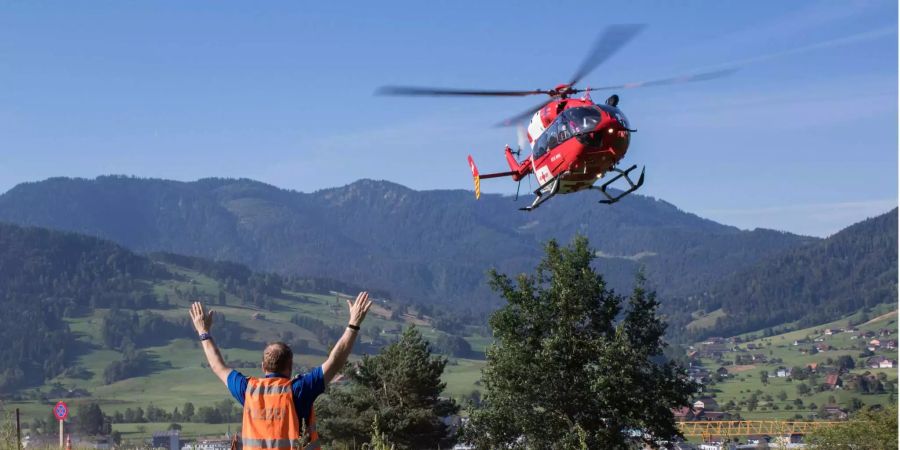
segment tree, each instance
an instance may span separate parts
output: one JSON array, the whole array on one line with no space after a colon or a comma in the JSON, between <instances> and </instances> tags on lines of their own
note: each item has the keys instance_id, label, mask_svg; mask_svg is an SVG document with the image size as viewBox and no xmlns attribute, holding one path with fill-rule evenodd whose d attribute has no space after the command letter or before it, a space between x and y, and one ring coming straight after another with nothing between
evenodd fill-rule
<instances>
[{"instance_id":1,"label":"tree","mask_svg":"<svg viewBox=\"0 0 900 450\"><path fill-rule=\"evenodd\" d=\"M898 411L896 405L876 411L861 411L853 416L848 422L833 426L820 428L807 436L806 441L810 448L818 450L831 450L855 448L877 450L896 449L898 436L897 429L897 417Z\"/></svg>"},{"instance_id":2,"label":"tree","mask_svg":"<svg viewBox=\"0 0 900 450\"><path fill-rule=\"evenodd\" d=\"M617 321L624 299L607 288L603 278L590 266L595 254L584 237L576 237L570 246L562 248L553 240L546 245L546 255L533 275L522 274L514 280L492 270L489 285L507 300L507 304L491 316L490 321L495 341L487 353L487 365L482 373L485 389L481 408L472 410L465 438L479 447L492 448L523 446L530 448L617 448L636 443L635 430L641 430L647 443L672 438L679 434L670 408L689 404L689 398L697 389L680 366L663 358L665 324L658 318L655 294L646 290L641 275L628 301L628 308L621 321Z\"/></svg>"},{"instance_id":3,"label":"tree","mask_svg":"<svg viewBox=\"0 0 900 450\"><path fill-rule=\"evenodd\" d=\"M79 406L74 418L76 427L81 433L88 435L96 435L107 434L105 427L105 418L99 405L94 402Z\"/></svg>"},{"instance_id":4,"label":"tree","mask_svg":"<svg viewBox=\"0 0 900 450\"><path fill-rule=\"evenodd\" d=\"M191 421L195 413L195 409L192 402L186 402L182 408L182 417L184 421Z\"/></svg>"},{"instance_id":5,"label":"tree","mask_svg":"<svg viewBox=\"0 0 900 450\"><path fill-rule=\"evenodd\" d=\"M808 385L804 383L799 383L796 387L796 388L798 395L805 395L809 393L810 389Z\"/></svg>"},{"instance_id":6,"label":"tree","mask_svg":"<svg viewBox=\"0 0 900 450\"><path fill-rule=\"evenodd\" d=\"M337 441L348 445L369 441L376 416L378 421L378 429L386 440L399 449L419 448L450 447L457 441L441 418L458 414L459 406L451 399L442 398L441 393L447 384L440 380L448 360L443 356L432 356L429 344L413 325L406 329L397 342L387 346L376 356L365 356L357 366L349 368L344 372L351 382L345 388L334 388L317 403L316 412L319 422L319 431L323 442Z\"/></svg>"},{"instance_id":7,"label":"tree","mask_svg":"<svg viewBox=\"0 0 900 450\"><path fill-rule=\"evenodd\" d=\"M850 370L855 368L855 363L851 355L841 355L837 361L837 365L839 369L846 370Z\"/></svg>"},{"instance_id":8,"label":"tree","mask_svg":"<svg viewBox=\"0 0 900 450\"><path fill-rule=\"evenodd\" d=\"M458 357L461 358L467 358L472 356L472 349L469 343L463 338L456 335L445 333L440 333L436 342L435 345L436 350L445 355Z\"/></svg>"},{"instance_id":9,"label":"tree","mask_svg":"<svg viewBox=\"0 0 900 450\"><path fill-rule=\"evenodd\" d=\"M767 371L763 370L764 371L760 371L760 379L763 385L767 385L769 376Z\"/></svg>"}]
</instances>

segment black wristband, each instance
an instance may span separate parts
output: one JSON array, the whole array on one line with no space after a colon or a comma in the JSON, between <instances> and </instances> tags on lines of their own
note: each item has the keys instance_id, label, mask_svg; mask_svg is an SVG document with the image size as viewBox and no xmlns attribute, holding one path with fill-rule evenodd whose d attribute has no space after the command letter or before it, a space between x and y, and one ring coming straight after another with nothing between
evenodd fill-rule
<instances>
[{"instance_id":1,"label":"black wristband","mask_svg":"<svg viewBox=\"0 0 900 450\"><path fill-rule=\"evenodd\" d=\"M202 341L206 340L211 339L211 335L208 333L202 333L199 335L199 339Z\"/></svg>"},{"instance_id":2,"label":"black wristband","mask_svg":"<svg viewBox=\"0 0 900 450\"><path fill-rule=\"evenodd\" d=\"M360 329L360 327L358 325L348 324L348 328L349 328L355 331L359 331Z\"/></svg>"}]
</instances>

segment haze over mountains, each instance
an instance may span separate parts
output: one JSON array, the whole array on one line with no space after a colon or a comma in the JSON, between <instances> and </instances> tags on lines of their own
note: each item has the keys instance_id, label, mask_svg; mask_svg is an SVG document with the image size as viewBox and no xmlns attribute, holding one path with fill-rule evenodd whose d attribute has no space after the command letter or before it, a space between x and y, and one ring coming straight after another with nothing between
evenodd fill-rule
<instances>
[{"instance_id":1,"label":"haze over mountains","mask_svg":"<svg viewBox=\"0 0 900 450\"><path fill-rule=\"evenodd\" d=\"M514 203L510 197L487 195L475 202L471 192L460 190L415 191L386 181L361 180L350 185L308 193L284 190L252 180L210 179L187 182L108 176L91 180L60 178L18 185L0 197L0 220L77 232L109 239L139 252L162 251L241 262L257 270L331 278L386 291L403 300L487 308L496 297L485 286L485 272L490 266L506 272L530 271L541 257L542 243L553 237L567 243L576 233L585 234L601 256L599 266L609 282L620 291L629 289L639 266L644 265L649 280L663 296L689 296L705 290L711 283L785 250L810 245L819 239L768 230L743 231L686 213L666 202L634 194L612 207L596 203L599 198L588 193L560 197L529 214L516 210L529 199Z\"/></svg>"}]
</instances>

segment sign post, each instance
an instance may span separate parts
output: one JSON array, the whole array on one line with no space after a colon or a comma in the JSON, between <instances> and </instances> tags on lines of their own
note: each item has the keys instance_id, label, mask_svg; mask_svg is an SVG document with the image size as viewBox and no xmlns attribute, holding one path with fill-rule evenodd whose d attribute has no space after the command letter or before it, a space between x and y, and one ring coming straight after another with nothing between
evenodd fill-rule
<instances>
[{"instance_id":1,"label":"sign post","mask_svg":"<svg viewBox=\"0 0 900 450\"><path fill-rule=\"evenodd\" d=\"M54 415L59 422L60 432L59 436L60 442L60 449L64 448L64 422L68 416L69 410L65 402L59 401L55 406L53 410Z\"/></svg>"},{"instance_id":2,"label":"sign post","mask_svg":"<svg viewBox=\"0 0 900 450\"><path fill-rule=\"evenodd\" d=\"M21 443L21 434L20 413L19 408L16 408L16 423L17 445L17 450L19 450L22 448Z\"/></svg>"}]
</instances>

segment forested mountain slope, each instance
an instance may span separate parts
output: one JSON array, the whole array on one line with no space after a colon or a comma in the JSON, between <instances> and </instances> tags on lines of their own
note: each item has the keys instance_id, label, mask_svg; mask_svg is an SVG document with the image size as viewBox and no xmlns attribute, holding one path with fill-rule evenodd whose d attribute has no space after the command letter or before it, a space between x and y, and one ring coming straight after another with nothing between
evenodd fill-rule
<instances>
[{"instance_id":1,"label":"forested mountain slope","mask_svg":"<svg viewBox=\"0 0 900 450\"><path fill-rule=\"evenodd\" d=\"M516 211L527 199L515 204L509 196L485 195L477 202L468 191L415 191L390 182L362 180L346 186L309 193L284 190L251 180L211 179L187 182L108 176L91 180L62 178L22 184L0 196L0 220L79 232L110 239L137 251L165 251L245 263L255 269L336 279L388 292L408 302L431 302L487 309L497 299L485 286L485 271L492 267L508 272L529 271L538 260L547 238L569 241L576 233L585 234L602 257L597 262L610 284L620 290L628 290L640 265L663 297L692 295L705 289L716 280L749 267L762 259L818 240L770 230L743 231L686 213L663 201L633 194L614 206L600 205L592 192L561 196L532 213Z\"/></svg>"},{"instance_id":2,"label":"forested mountain slope","mask_svg":"<svg viewBox=\"0 0 900 450\"><path fill-rule=\"evenodd\" d=\"M863 308L885 303L895 304L897 300L898 254L898 212L896 208L889 212L853 225L822 241L769 258L716 284L702 301L704 308L709 311L721 308L726 315L718 319L715 326L705 331L705 336L714 334L729 336L798 320L798 326L810 326L834 320Z\"/></svg>"}]
</instances>

